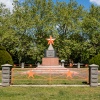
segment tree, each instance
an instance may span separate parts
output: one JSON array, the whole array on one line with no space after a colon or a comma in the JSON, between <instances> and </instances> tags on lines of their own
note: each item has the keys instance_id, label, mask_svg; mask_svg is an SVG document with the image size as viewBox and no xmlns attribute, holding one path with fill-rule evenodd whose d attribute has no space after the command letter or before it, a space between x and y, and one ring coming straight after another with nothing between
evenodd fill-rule
<instances>
[{"instance_id":1,"label":"tree","mask_svg":"<svg viewBox=\"0 0 100 100\"><path fill-rule=\"evenodd\" d=\"M67 60L71 59L75 62L88 62L93 56L98 54L99 52L100 54L100 43L99 45L100 39L100 15L99 17L100 11L100 7L92 5L88 11L85 11L83 6L79 5L76 1L72 0L69 3L61 2L54 3L53 0L23 0L23 2L22 3L15 0L13 4L14 6L13 13L12 13L7 9L5 9L3 4L0 5L0 14L1 12L0 21L0 44L6 47L6 49L12 56L14 60L14 62L20 62L18 63L25 62L30 62L26 59L30 59L34 61L40 61L44 55L44 50L48 48L47 42L46 39L47 38L51 35L55 38L56 38L54 46L61 61L61 59L63 59Z\"/></svg>"},{"instance_id":2,"label":"tree","mask_svg":"<svg viewBox=\"0 0 100 100\"><path fill-rule=\"evenodd\" d=\"M67 4L64 2L58 2L56 6L55 7L55 13L57 17L56 24L59 36L59 44L57 44L58 48L57 46L59 53L59 57L64 59L66 60L71 59L75 61L75 62L79 60L81 56L80 57L81 49L81 42L84 41L84 37L82 35L82 31L81 27L83 18L86 12L84 11L82 6L78 5L76 1L70 0L71 1Z\"/></svg>"},{"instance_id":3,"label":"tree","mask_svg":"<svg viewBox=\"0 0 100 100\"><path fill-rule=\"evenodd\" d=\"M92 58L95 54L96 56L99 52L100 54L100 43L99 45L100 39L100 15L99 17L100 11L100 7L92 5L91 4L90 10L87 14L83 21L82 26L84 38L90 43L91 47L91 49L95 52L93 56L92 54Z\"/></svg>"},{"instance_id":4,"label":"tree","mask_svg":"<svg viewBox=\"0 0 100 100\"><path fill-rule=\"evenodd\" d=\"M100 66L100 54L99 54L97 55L96 55L89 60L89 64L96 64ZM99 68L100 70L100 67Z\"/></svg>"},{"instance_id":5,"label":"tree","mask_svg":"<svg viewBox=\"0 0 100 100\"><path fill-rule=\"evenodd\" d=\"M10 31L10 27L9 28L8 23L10 25L9 20L8 20L10 16L10 11L9 10L5 8L5 5L1 3L0 6L0 44L2 44L2 39L3 41L4 36L6 36L6 32L8 35Z\"/></svg>"},{"instance_id":6,"label":"tree","mask_svg":"<svg viewBox=\"0 0 100 100\"><path fill-rule=\"evenodd\" d=\"M21 34L26 34L32 36L32 40L34 45L34 48L38 50L37 51L35 50L32 51L36 51L35 54L38 57L36 58L37 60L40 59L43 55L44 49L47 48L47 44L46 39L50 35L56 36L55 28L55 24L54 20L55 21L53 8L53 4L52 0L47 0L49 1L44 0L40 1L42 0L33 0L35 1L31 0L27 0L21 4L18 3L18 1L16 5L15 3L16 10L15 8L13 19L14 17L14 22L16 33L17 35L18 33L21 37L22 36Z\"/></svg>"}]
</instances>

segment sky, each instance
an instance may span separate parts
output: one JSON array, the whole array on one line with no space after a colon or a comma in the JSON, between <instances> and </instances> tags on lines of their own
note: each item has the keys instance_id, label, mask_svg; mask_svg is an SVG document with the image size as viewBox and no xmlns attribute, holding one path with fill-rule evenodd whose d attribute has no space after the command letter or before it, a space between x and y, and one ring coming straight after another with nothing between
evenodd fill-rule
<instances>
[{"instance_id":1,"label":"sky","mask_svg":"<svg viewBox=\"0 0 100 100\"><path fill-rule=\"evenodd\" d=\"M89 9L89 8L91 4L96 4L94 5L100 6L100 0L75 0L78 2L79 6L80 4L84 6L86 8L84 9ZM6 7L10 9L11 12L13 8L12 2L13 4L13 0L0 0L0 3L4 3L6 6ZM59 1L69 2L69 0L53 0L54 2ZM22 1L24 0L19 0Z\"/></svg>"}]
</instances>

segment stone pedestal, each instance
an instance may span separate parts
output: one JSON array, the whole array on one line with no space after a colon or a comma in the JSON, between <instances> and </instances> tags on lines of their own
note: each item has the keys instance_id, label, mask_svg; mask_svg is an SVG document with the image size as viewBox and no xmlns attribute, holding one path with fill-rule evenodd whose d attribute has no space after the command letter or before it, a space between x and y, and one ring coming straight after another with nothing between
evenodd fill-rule
<instances>
[{"instance_id":1,"label":"stone pedestal","mask_svg":"<svg viewBox=\"0 0 100 100\"><path fill-rule=\"evenodd\" d=\"M45 57L43 58L42 59L42 65L45 66L58 66L59 64L59 58L55 57L56 58L53 58L49 57L51 58Z\"/></svg>"},{"instance_id":2,"label":"stone pedestal","mask_svg":"<svg viewBox=\"0 0 100 100\"><path fill-rule=\"evenodd\" d=\"M22 61L21 66L21 68L24 68L24 64L25 65Z\"/></svg>"},{"instance_id":3,"label":"stone pedestal","mask_svg":"<svg viewBox=\"0 0 100 100\"><path fill-rule=\"evenodd\" d=\"M60 58L56 57L56 52L53 47L51 43L48 48L48 50L45 50L45 54L44 54L45 56L46 57L42 58L42 66L59 66L59 59Z\"/></svg>"},{"instance_id":4,"label":"stone pedestal","mask_svg":"<svg viewBox=\"0 0 100 100\"><path fill-rule=\"evenodd\" d=\"M11 82L11 71L12 65L8 64L1 65L2 67L2 86L10 86Z\"/></svg>"},{"instance_id":5,"label":"stone pedestal","mask_svg":"<svg viewBox=\"0 0 100 100\"><path fill-rule=\"evenodd\" d=\"M77 68L80 68L80 63L78 63L77 66Z\"/></svg>"},{"instance_id":6,"label":"stone pedestal","mask_svg":"<svg viewBox=\"0 0 100 100\"><path fill-rule=\"evenodd\" d=\"M45 57L52 57L50 58L56 57L56 52L51 44L50 44L47 51L46 49L45 51L45 55L44 53Z\"/></svg>"},{"instance_id":7,"label":"stone pedestal","mask_svg":"<svg viewBox=\"0 0 100 100\"><path fill-rule=\"evenodd\" d=\"M96 86L94 87L98 86L98 67L100 66L93 64L89 66L89 82L90 86L93 86L91 87Z\"/></svg>"},{"instance_id":8,"label":"stone pedestal","mask_svg":"<svg viewBox=\"0 0 100 100\"><path fill-rule=\"evenodd\" d=\"M45 53L45 57L56 57L56 51L54 50L46 50Z\"/></svg>"}]
</instances>

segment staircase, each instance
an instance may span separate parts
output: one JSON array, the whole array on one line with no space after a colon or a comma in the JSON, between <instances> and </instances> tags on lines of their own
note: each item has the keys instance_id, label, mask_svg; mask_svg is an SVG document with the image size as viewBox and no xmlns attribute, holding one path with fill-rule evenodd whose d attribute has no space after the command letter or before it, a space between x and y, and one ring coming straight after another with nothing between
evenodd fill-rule
<instances>
[{"instance_id":1,"label":"staircase","mask_svg":"<svg viewBox=\"0 0 100 100\"><path fill-rule=\"evenodd\" d=\"M37 74L60 74L65 73L69 70L68 69L63 67L64 66L58 65L60 66L45 66L39 65L39 66L33 69L33 72Z\"/></svg>"}]
</instances>

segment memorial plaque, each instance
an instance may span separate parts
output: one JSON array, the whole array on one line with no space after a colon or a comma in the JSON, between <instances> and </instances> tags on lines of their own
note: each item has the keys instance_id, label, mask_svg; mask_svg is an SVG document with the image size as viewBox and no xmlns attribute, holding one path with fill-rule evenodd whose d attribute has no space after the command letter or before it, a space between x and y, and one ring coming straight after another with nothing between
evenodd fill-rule
<instances>
[{"instance_id":1,"label":"memorial plaque","mask_svg":"<svg viewBox=\"0 0 100 100\"><path fill-rule=\"evenodd\" d=\"M53 50L47 50L46 53L46 57L55 57L55 51Z\"/></svg>"}]
</instances>

